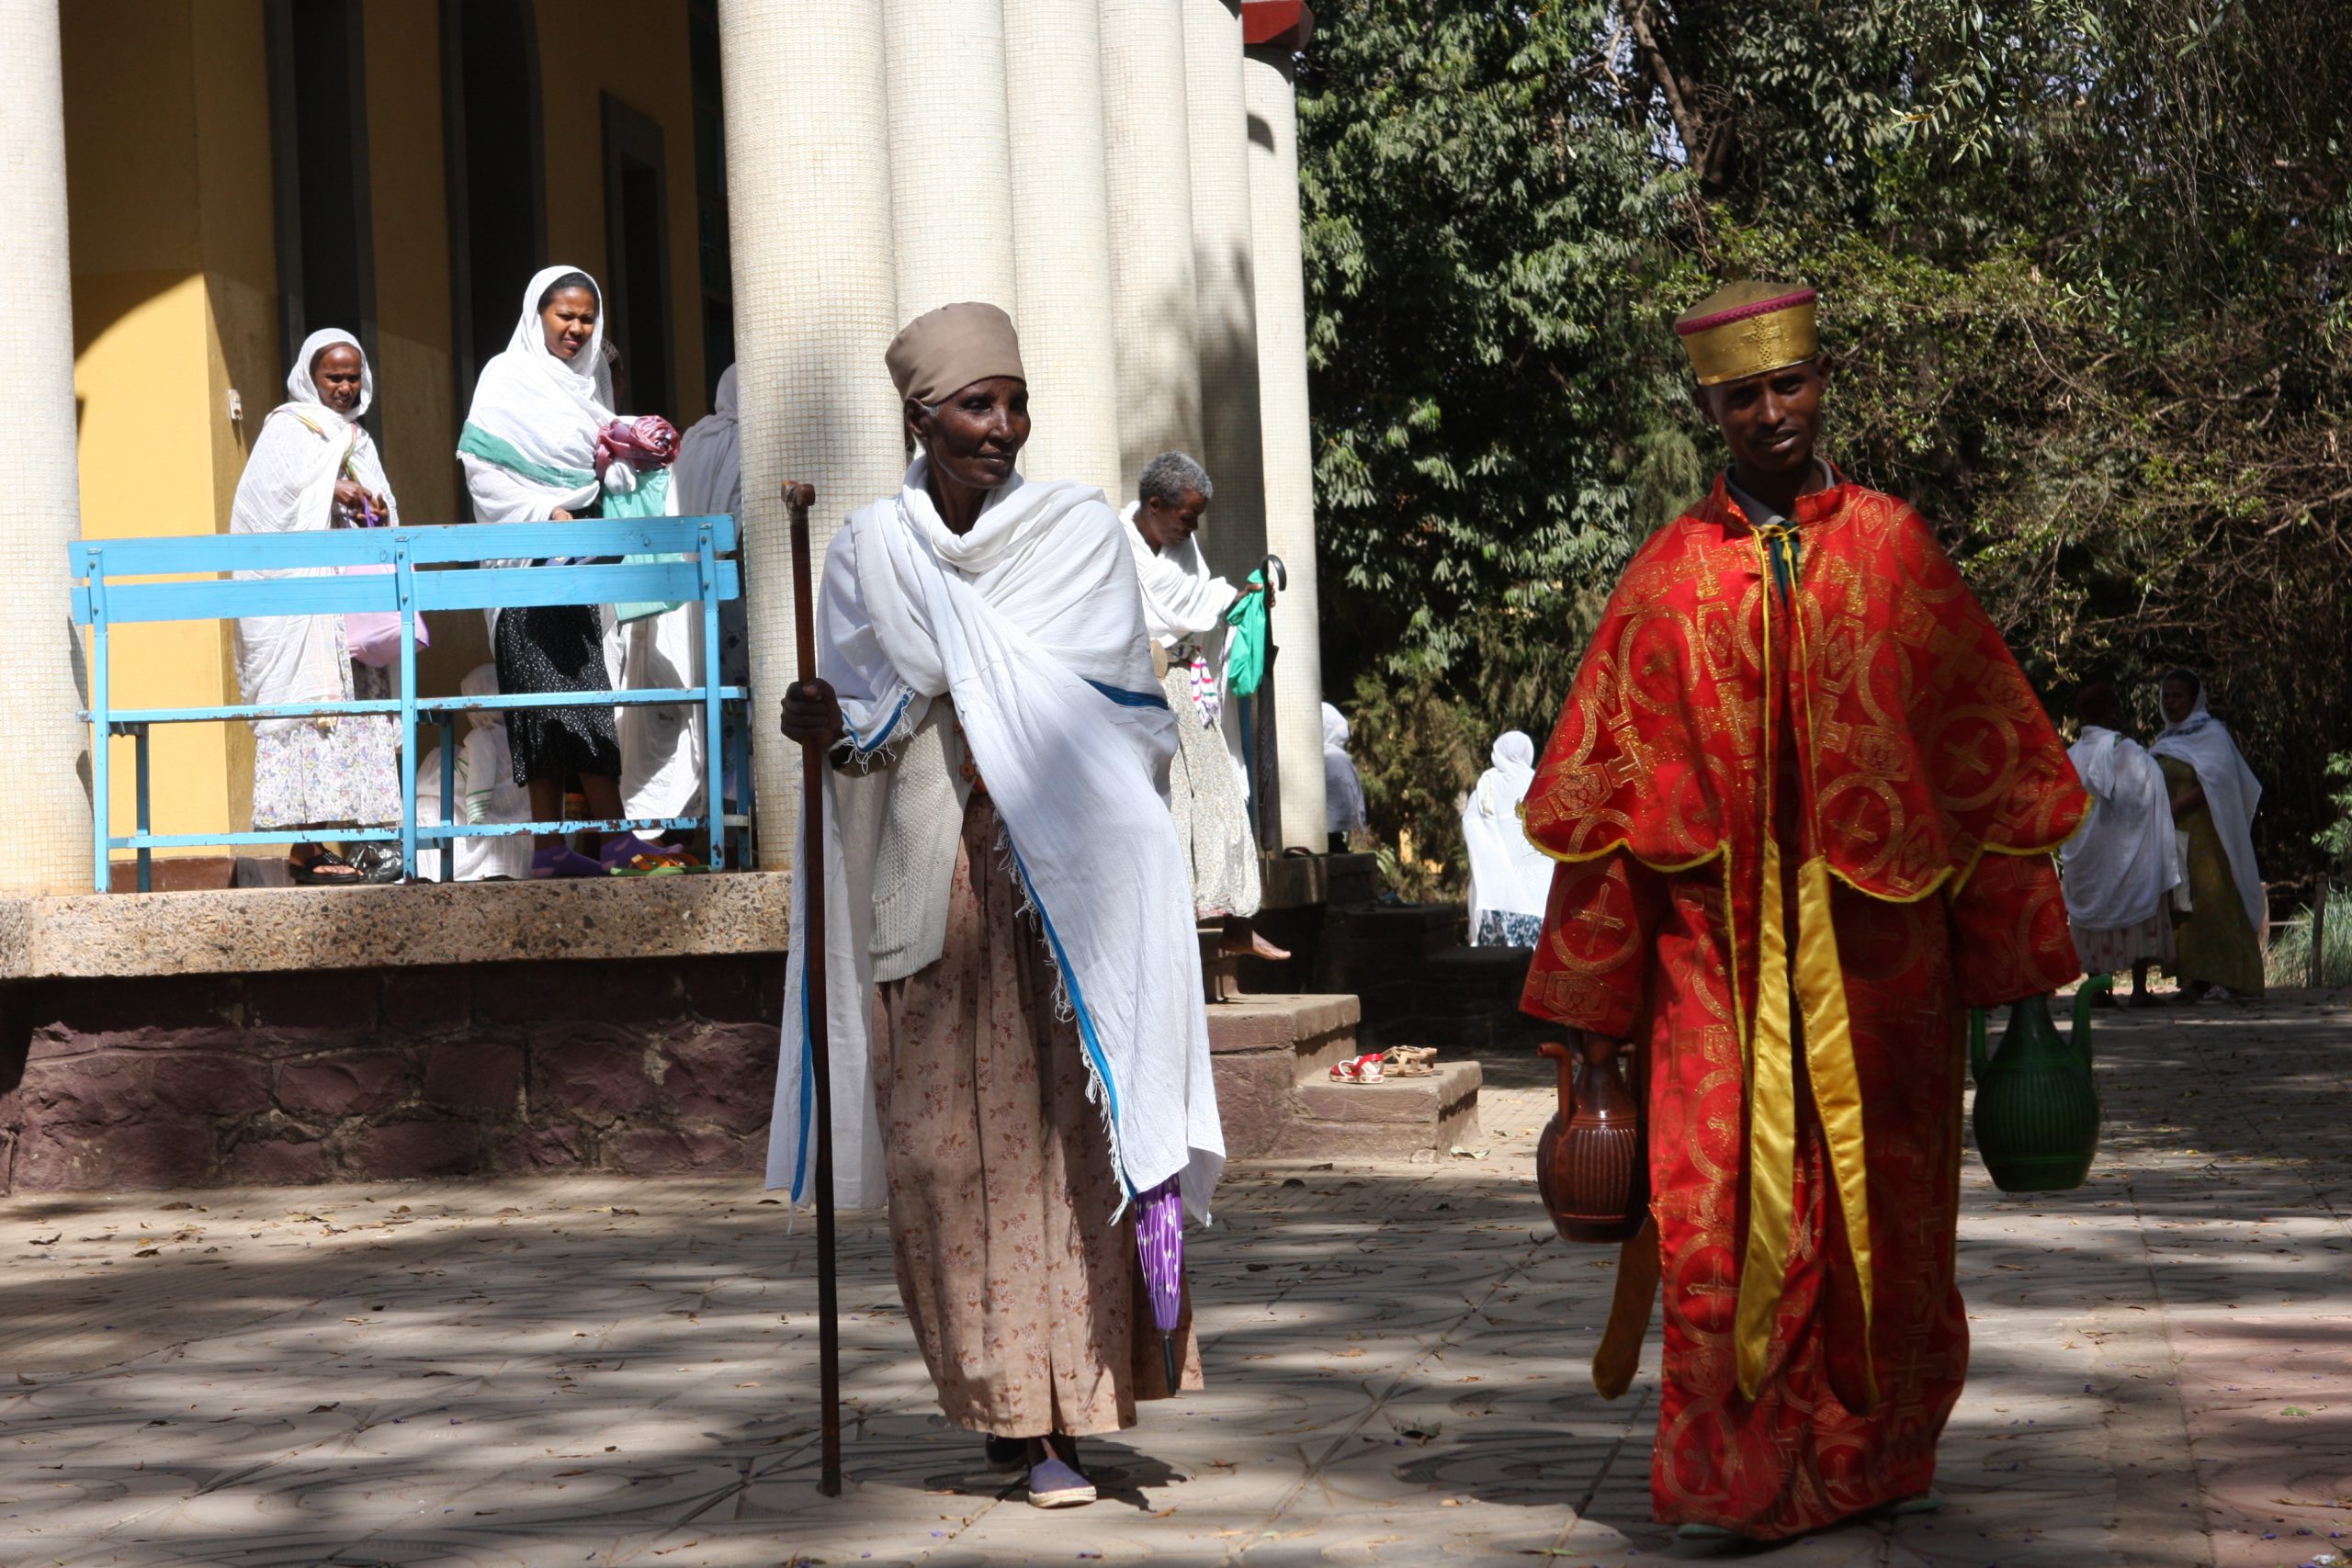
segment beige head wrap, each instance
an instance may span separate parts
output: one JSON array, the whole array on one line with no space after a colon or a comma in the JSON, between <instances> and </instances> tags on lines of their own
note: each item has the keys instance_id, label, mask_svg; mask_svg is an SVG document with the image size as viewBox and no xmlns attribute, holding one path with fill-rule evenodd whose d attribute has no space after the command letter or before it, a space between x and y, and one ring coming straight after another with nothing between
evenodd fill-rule
<instances>
[{"instance_id":1,"label":"beige head wrap","mask_svg":"<svg viewBox=\"0 0 2352 1568\"><path fill-rule=\"evenodd\" d=\"M929 406L978 381L1003 376L1026 380L1014 324L1004 310L991 303L967 302L944 306L915 318L898 333L886 351L886 363L899 396Z\"/></svg>"}]
</instances>

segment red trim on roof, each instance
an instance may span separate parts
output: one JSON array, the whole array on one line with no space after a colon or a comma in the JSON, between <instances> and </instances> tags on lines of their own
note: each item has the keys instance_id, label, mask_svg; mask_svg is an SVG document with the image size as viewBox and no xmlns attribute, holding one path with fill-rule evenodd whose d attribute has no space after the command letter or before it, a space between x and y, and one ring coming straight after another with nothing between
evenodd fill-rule
<instances>
[{"instance_id":1,"label":"red trim on roof","mask_svg":"<svg viewBox=\"0 0 2352 1568\"><path fill-rule=\"evenodd\" d=\"M1286 34L1296 34L1295 43L1302 44L1313 22L1312 11L1303 0L1242 0L1241 17L1245 41L1250 47L1271 43L1283 39Z\"/></svg>"},{"instance_id":2,"label":"red trim on roof","mask_svg":"<svg viewBox=\"0 0 2352 1568\"><path fill-rule=\"evenodd\" d=\"M1689 335L1734 322L1813 302L1817 299L1817 290L1806 287L1784 295L1729 309L1702 317L1677 322L1675 328L1678 335Z\"/></svg>"}]
</instances>

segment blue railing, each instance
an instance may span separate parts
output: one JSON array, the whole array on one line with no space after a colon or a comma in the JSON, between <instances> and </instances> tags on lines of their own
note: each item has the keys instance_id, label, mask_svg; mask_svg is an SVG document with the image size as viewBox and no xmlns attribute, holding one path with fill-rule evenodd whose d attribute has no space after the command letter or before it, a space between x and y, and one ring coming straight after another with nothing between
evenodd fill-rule
<instances>
[{"instance_id":1,"label":"blue railing","mask_svg":"<svg viewBox=\"0 0 2352 1568\"><path fill-rule=\"evenodd\" d=\"M296 843L320 839L322 829L188 834L151 832L149 729L151 725L392 713L401 718L402 807L399 826L324 829L325 835L348 842L399 841L404 876L415 875L418 841L558 832L708 829L712 868L725 867L728 829L747 824L721 806L723 704L745 700L745 688L717 683L719 603L741 597L734 519L722 515L74 541L71 547L72 619L91 631L87 720L93 725L94 886L110 888L112 850L135 850L139 890L152 887L152 852L157 848ZM683 705L704 708L703 811L677 818L489 824L454 824L455 723L459 713L525 708ZM127 624L372 612L400 614L403 627L396 697L305 704L117 710L110 701L111 630ZM598 693L585 705L579 693L417 697L413 626L418 614L564 604L695 603L702 615L704 660L696 686ZM136 744L136 831L110 833L109 736L130 736ZM442 730L442 823L416 821L417 734L422 720ZM251 580L186 576L249 570L384 568L368 574ZM452 880L455 855L443 852L441 880ZM519 559L551 563L525 566L481 564Z\"/></svg>"}]
</instances>

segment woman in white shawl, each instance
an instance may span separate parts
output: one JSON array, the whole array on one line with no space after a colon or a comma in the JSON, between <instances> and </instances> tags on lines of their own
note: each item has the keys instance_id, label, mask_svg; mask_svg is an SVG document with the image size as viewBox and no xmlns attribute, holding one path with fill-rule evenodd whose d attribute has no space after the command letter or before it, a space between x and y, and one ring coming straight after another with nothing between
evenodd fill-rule
<instances>
[{"instance_id":1,"label":"woman in white shawl","mask_svg":"<svg viewBox=\"0 0 2352 1568\"><path fill-rule=\"evenodd\" d=\"M2162 680L2162 705L2166 728L2150 749L2164 771L2176 827L2188 837L2186 867L2190 908L2176 918L2177 973L2188 1000L2261 996L2264 987L2263 946L2268 912L2250 831L2262 791L2222 722L2209 713L2203 682L2194 671L2177 668Z\"/></svg>"},{"instance_id":2,"label":"woman in white shawl","mask_svg":"<svg viewBox=\"0 0 2352 1568\"><path fill-rule=\"evenodd\" d=\"M1334 852L1346 852L1353 837L1367 831L1366 801L1360 777L1348 751L1351 730L1346 717L1327 701L1320 705L1323 757L1327 795L1327 825Z\"/></svg>"},{"instance_id":3,"label":"woman in white shawl","mask_svg":"<svg viewBox=\"0 0 2352 1568\"><path fill-rule=\"evenodd\" d=\"M397 522L397 507L371 438L358 422L372 401L372 374L356 337L327 328L307 337L288 377L288 400L267 415L243 472L232 504L232 533L285 533ZM391 716L346 716L256 720L252 823L255 829L392 826L400 818L399 724ZM246 704L298 704L392 696L388 672L352 662L340 615L243 617L236 623L235 644L240 683ZM319 842L292 845L288 866L295 882L320 885L398 880L400 859L372 843L351 862ZM326 568L238 571L247 580L327 575Z\"/></svg>"},{"instance_id":4,"label":"woman in white shawl","mask_svg":"<svg viewBox=\"0 0 2352 1568\"><path fill-rule=\"evenodd\" d=\"M1030 431L1025 378L1012 322L996 306L961 303L917 318L886 355L919 455L898 493L856 511L829 545L815 612L820 678L786 693L785 736L832 750L826 786L827 978L837 1199L851 1208L887 1203L900 1292L948 1421L987 1434L990 1462L1027 1472L1032 1504L1062 1506L1094 1497L1070 1439L1133 1426L1137 1402L1199 1386L1198 1359L1174 1257L1182 1210L1202 1218L1223 1160L1189 885L1160 784L1177 747L1176 718L1153 682L1134 567L1118 516L1097 489L1022 478L1014 464ZM805 1198L814 1116L806 1035L805 917L796 910L768 1180Z\"/></svg>"},{"instance_id":5,"label":"woman in white shawl","mask_svg":"<svg viewBox=\"0 0 2352 1568\"><path fill-rule=\"evenodd\" d=\"M1262 901L1258 852L1249 819L1241 767L1226 723L1223 659L1227 612L1243 592L1261 591L1257 583L1239 589L1211 571L1194 536L1215 492L1210 477L1195 458L1169 451L1147 463L1138 480L1138 498L1122 511L1141 590L1146 628L1159 650L1154 665L1166 664L1160 686L1179 721L1180 748L1170 774L1170 804L1190 871L1196 918L1223 921L1222 951L1278 961L1290 955L1256 934L1251 922Z\"/></svg>"},{"instance_id":6,"label":"woman in white shawl","mask_svg":"<svg viewBox=\"0 0 2352 1568\"><path fill-rule=\"evenodd\" d=\"M2064 897L2078 956L2086 975L2104 975L2129 967L2133 976L2132 1005L2154 1005L2146 973L2152 964L2171 964L2176 953L2170 894L2182 878L2169 796L2161 768L2149 752L2125 735L2123 708L2113 685L2100 681L2082 689L2075 706L2083 728L2068 754L2092 800L2090 815L2060 852Z\"/></svg>"},{"instance_id":7,"label":"woman in white shawl","mask_svg":"<svg viewBox=\"0 0 2352 1568\"><path fill-rule=\"evenodd\" d=\"M597 436L614 418L599 288L588 274L558 265L532 277L509 346L483 367L458 449L477 522L561 521L598 515L608 495L628 495L638 488L635 471L623 460L598 470ZM505 720L516 780L529 791L533 821L560 819L566 780L577 776L592 817L613 820L626 816L618 782L623 767L614 710L608 705L507 711ZM596 605L560 605L489 612L498 682L504 693L609 692L602 614ZM529 871L533 878L602 875L608 868L661 852L628 832L606 840L600 861L576 852L556 834L538 836Z\"/></svg>"},{"instance_id":8,"label":"woman in white shawl","mask_svg":"<svg viewBox=\"0 0 2352 1568\"><path fill-rule=\"evenodd\" d=\"M1534 744L1526 733L1513 729L1499 736L1491 750L1491 763L1464 801L1462 820L1469 867L1469 902L1474 946L1533 947L1542 929L1554 863L1528 840L1521 825L1518 808L1533 779Z\"/></svg>"}]
</instances>

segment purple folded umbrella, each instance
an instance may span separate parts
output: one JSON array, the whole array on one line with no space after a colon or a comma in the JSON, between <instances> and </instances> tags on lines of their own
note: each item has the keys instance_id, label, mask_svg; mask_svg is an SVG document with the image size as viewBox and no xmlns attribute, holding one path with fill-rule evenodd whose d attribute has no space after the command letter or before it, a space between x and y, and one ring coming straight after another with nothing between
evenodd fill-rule
<instances>
[{"instance_id":1,"label":"purple folded umbrella","mask_svg":"<svg viewBox=\"0 0 2352 1568\"><path fill-rule=\"evenodd\" d=\"M1137 1198L1136 1228L1140 1263L1150 1299L1155 1325L1159 1331L1170 1393L1179 1391L1180 1374L1176 1358L1175 1335L1181 1320L1182 1298L1182 1201L1177 1178L1171 1177Z\"/></svg>"}]
</instances>

